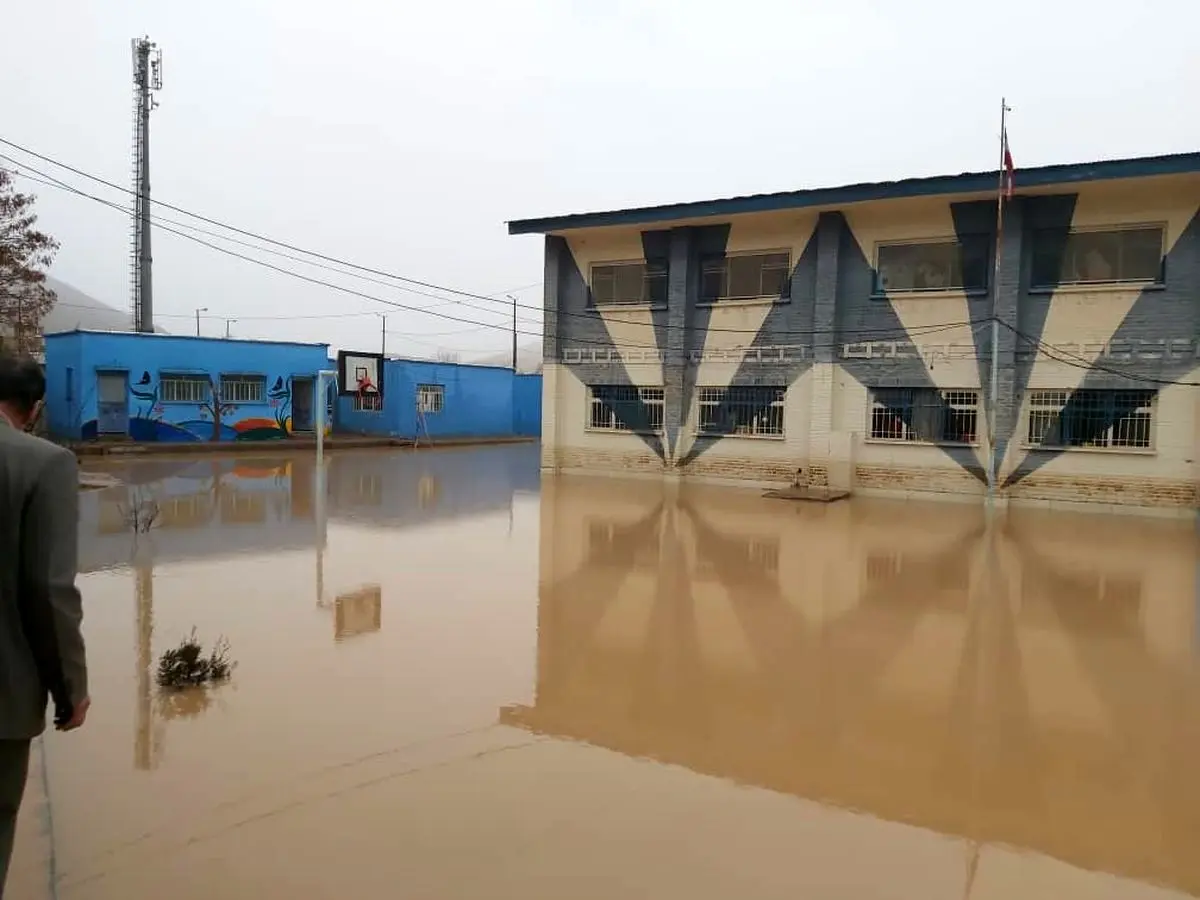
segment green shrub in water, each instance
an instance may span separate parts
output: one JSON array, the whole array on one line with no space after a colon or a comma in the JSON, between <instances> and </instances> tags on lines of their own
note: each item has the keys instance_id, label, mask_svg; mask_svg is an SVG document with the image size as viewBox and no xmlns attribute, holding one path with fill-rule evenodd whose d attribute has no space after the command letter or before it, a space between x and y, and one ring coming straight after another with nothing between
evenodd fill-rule
<instances>
[{"instance_id":1,"label":"green shrub in water","mask_svg":"<svg viewBox=\"0 0 1200 900\"><path fill-rule=\"evenodd\" d=\"M160 687L177 689L225 681L230 677L235 663L230 660L228 642L223 638L219 639L211 652L206 654L193 629L189 637L182 641L179 646L164 652L158 662L157 682Z\"/></svg>"}]
</instances>

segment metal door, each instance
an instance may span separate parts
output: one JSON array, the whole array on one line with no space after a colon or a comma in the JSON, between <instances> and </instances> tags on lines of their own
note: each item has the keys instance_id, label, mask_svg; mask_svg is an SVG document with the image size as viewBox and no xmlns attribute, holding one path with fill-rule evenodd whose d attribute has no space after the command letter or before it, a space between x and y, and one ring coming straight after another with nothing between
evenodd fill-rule
<instances>
[{"instance_id":1,"label":"metal door","mask_svg":"<svg viewBox=\"0 0 1200 900\"><path fill-rule=\"evenodd\" d=\"M313 430L313 380L308 378L292 378L292 431L297 432L307 432Z\"/></svg>"},{"instance_id":2,"label":"metal door","mask_svg":"<svg viewBox=\"0 0 1200 900\"><path fill-rule=\"evenodd\" d=\"M128 407L128 372L104 372L97 375L97 397L98 403L97 430L99 434L127 434L129 422Z\"/></svg>"}]
</instances>

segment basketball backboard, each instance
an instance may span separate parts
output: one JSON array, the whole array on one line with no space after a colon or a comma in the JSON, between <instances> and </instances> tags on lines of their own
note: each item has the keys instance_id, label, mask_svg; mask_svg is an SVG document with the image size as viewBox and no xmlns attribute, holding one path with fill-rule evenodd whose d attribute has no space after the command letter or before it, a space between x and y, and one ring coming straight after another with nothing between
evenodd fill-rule
<instances>
[{"instance_id":1,"label":"basketball backboard","mask_svg":"<svg viewBox=\"0 0 1200 900\"><path fill-rule=\"evenodd\" d=\"M381 354L358 351L341 351L338 355L338 382L339 394L344 396L362 393L382 395L384 390L384 358Z\"/></svg>"}]
</instances>

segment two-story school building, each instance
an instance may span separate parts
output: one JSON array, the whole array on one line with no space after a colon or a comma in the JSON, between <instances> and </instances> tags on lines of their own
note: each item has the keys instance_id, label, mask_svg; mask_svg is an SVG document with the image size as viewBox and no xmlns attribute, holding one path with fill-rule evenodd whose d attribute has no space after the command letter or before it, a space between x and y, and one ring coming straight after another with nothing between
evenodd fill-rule
<instances>
[{"instance_id":1,"label":"two-story school building","mask_svg":"<svg viewBox=\"0 0 1200 900\"><path fill-rule=\"evenodd\" d=\"M997 171L513 221L509 233L545 235L543 468L552 471L618 471L763 483L801 481L869 493L985 496L992 484L1000 500L1189 510L1200 503L1200 153L1020 169L998 216Z\"/></svg>"}]
</instances>

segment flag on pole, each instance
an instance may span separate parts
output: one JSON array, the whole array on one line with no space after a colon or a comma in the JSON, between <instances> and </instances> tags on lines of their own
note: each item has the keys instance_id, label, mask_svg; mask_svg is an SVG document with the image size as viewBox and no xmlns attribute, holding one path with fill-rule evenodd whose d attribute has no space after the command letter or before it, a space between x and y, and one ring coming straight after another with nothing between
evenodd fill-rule
<instances>
[{"instance_id":1,"label":"flag on pole","mask_svg":"<svg viewBox=\"0 0 1200 900\"><path fill-rule=\"evenodd\" d=\"M1008 141L1006 129L1002 135L1003 148L1004 184L1004 195L1005 199L1011 199L1013 194L1014 182L1014 165Z\"/></svg>"}]
</instances>

